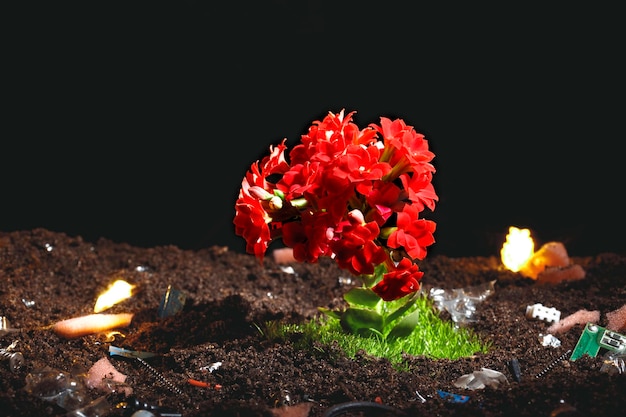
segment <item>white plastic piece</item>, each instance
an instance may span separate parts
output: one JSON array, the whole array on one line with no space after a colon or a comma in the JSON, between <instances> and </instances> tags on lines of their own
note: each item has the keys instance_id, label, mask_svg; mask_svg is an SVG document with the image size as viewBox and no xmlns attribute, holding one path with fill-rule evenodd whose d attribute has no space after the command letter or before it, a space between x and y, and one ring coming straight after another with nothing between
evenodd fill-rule
<instances>
[{"instance_id":1,"label":"white plastic piece","mask_svg":"<svg viewBox=\"0 0 626 417\"><path fill-rule=\"evenodd\" d=\"M556 348L561 346L561 341L557 338L551 334L539 334L539 339L543 346L547 347L548 346Z\"/></svg>"},{"instance_id":2,"label":"white plastic piece","mask_svg":"<svg viewBox=\"0 0 626 417\"><path fill-rule=\"evenodd\" d=\"M539 303L535 303L537 304L526 306L526 317L530 319L538 319L548 322L557 323L560 319L561 312L554 308L548 308Z\"/></svg>"}]
</instances>

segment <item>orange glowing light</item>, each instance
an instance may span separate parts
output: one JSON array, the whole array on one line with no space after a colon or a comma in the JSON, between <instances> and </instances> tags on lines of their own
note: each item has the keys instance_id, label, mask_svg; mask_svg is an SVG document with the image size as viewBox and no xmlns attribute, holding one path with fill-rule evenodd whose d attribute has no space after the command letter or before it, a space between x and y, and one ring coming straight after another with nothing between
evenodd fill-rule
<instances>
[{"instance_id":1,"label":"orange glowing light","mask_svg":"<svg viewBox=\"0 0 626 417\"><path fill-rule=\"evenodd\" d=\"M501 250L501 259L504 266L514 272L519 271L534 254L534 242L530 234L530 229L520 229L511 225L505 242Z\"/></svg>"},{"instance_id":2,"label":"orange glowing light","mask_svg":"<svg viewBox=\"0 0 626 417\"><path fill-rule=\"evenodd\" d=\"M117 280L109 286L107 290L98 297L93 312L98 313L105 310L122 301L132 296L132 291L136 287L122 280Z\"/></svg>"}]
</instances>

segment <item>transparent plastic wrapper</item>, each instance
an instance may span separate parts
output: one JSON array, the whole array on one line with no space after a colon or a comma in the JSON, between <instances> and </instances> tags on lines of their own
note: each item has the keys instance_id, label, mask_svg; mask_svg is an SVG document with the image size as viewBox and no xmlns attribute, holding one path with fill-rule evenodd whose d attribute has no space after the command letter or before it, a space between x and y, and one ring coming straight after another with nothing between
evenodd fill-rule
<instances>
[{"instance_id":1,"label":"transparent plastic wrapper","mask_svg":"<svg viewBox=\"0 0 626 417\"><path fill-rule=\"evenodd\" d=\"M82 407L90 401L86 394L86 388L82 380L71 375L70 373L47 367L39 370L34 370L26 376L26 383L25 390L30 394L49 402L53 402L67 410L74 410Z\"/></svg>"},{"instance_id":2,"label":"transparent plastic wrapper","mask_svg":"<svg viewBox=\"0 0 626 417\"><path fill-rule=\"evenodd\" d=\"M429 293L430 298L434 301L435 306L441 311L446 310L450 314L453 321L459 326L463 326L476 321L475 316L477 305L486 299L489 295L493 294L495 290L494 286L496 281L494 280L474 286L449 290L438 288L432 288Z\"/></svg>"},{"instance_id":3,"label":"transparent plastic wrapper","mask_svg":"<svg viewBox=\"0 0 626 417\"><path fill-rule=\"evenodd\" d=\"M28 393L45 401L55 403L69 412L65 416L72 417L102 417L109 413L111 409L110 405L104 396L92 401L87 394L87 388L83 381L82 377L73 375L69 373L48 367L34 370L26 376L26 382L25 389Z\"/></svg>"},{"instance_id":4,"label":"transparent plastic wrapper","mask_svg":"<svg viewBox=\"0 0 626 417\"><path fill-rule=\"evenodd\" d=\"M496 388L501 384L508 384L508 381L505 375L498 371L486 368L483 368L479 371L475 371L470 374L465 374L454 381L454 385L459 388L463 388L472 390L483 389L487 386L494 388Z\"/></svg>"}]
</instances>

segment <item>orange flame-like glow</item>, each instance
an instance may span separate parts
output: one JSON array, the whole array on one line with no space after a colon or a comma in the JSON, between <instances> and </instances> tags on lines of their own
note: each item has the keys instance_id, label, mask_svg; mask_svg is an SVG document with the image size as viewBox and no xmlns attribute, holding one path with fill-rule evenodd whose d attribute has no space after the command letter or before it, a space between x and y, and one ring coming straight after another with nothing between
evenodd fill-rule
<instances>
[{"instance_id":1,"label":"orange flame-like glow","mask_svg":"<svg viewBox=\"0 0 626 417\"><path fill-rule=\"evenodd\" d=\"M511 225L505 242L501 250L501 260L505 267L514 272L519 271L534 254L534 242L530 234L530 229L520 229Z\"/></svg>"},{"instance_id":2,"label":"orange flame-like glow","mask_svg":"<svg viewBox=\"0 0 626 417\"><path fill-rule=\"evenodd\" d=\"M107 290L98 297L93 312L98 313L105 310L122 301L132 296L132 292L135 286L130 284L123 280L117 280L109 286Z\"/></svg>"}]
</instances>

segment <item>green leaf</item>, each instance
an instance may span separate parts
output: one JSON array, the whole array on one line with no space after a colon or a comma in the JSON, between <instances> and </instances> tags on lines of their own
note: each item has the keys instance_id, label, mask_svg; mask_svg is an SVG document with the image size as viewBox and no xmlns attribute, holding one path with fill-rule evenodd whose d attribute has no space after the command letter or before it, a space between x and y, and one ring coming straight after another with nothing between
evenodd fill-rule
<instances>
[{"instance_id":1,"label":"green leaf","mask_svg":"<svg viewBox=\"0 0 626 417\"><path fill-rule=\"evenodd\" d=\"M351 289L344 294L344 298L350 305L354 305L369 308L371 309L376 308L381 299L378 295L368 288L357 287Z\"/></svg>"},{"instance_id":2,"label":"green leaf","mask_svg":"<svg viewBox=\"0 0 626 417\"><path fill-rule=\"evenodd\" d=\"M390 323L397 319L403 315L414 305L418 298L420 294L419 292L415 292L410 297L409 295L405 303L401 305L401 306L386 317L386 324Z\"/></svg>"},{"instance_id":3,"label":"green leaf","mask_svg":"<svg viewBox=\"0 0 626 417\"><path fill-rule=\"evenodd\" d=\"M416 308L416 310L401 319L391 330L386 337L387 340L391 340L397 338L406 337L410 335L418 324L420 310Z\"/></svg>"},{"instance_id":4,"label":"green leaf","mask_svg":"<svg viewBox=\"0 0 626 417\"><path fill-rule=\"evenodd\" d=\"M322 307L318 307L318 310L324 314L332 318L339 320L341 319L341 313L327 308Z\"/></svg>"},{"instance_id":5,"label":"green leaf","mask_svg":"<svg viewBox=\"0 0 626 417\"><path fill-rule=\"evenodd\" d=\"M378 333L378 334L382 333L384 320L382 316L376 312L371 310L351 307L344 312L341 317L340 324L345 331L362 336L369 336Z\"/></svg>"}]
</instances>

